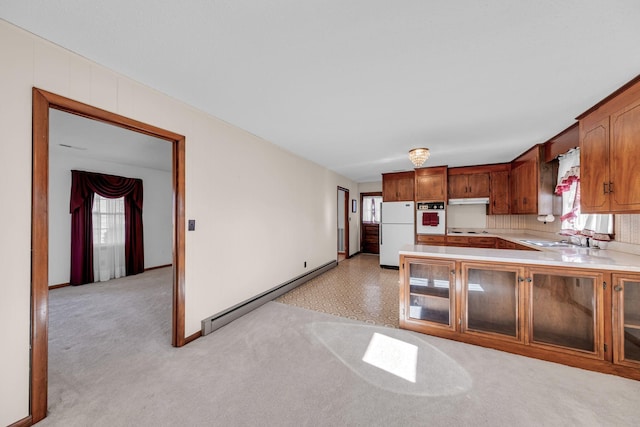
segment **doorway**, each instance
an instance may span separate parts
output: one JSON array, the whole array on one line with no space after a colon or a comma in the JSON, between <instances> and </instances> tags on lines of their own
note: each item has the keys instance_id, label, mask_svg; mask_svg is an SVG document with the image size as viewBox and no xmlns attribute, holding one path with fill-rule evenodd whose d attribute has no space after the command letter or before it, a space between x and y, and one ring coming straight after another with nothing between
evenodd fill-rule
<instances>
[{"instance_id":1,"label":"doorway","mask_svg":"<svg viewBox=\"0 0 640 427\"><path fill-rule=\"evenodd\" d=\"M173 229L172 233L173 247L173 277L172 346L181 347L200 334L185 338L185 298L185 270L185 221L184 217L185 177L185 137L175 133L131 119L33 87L32 95L33 120L32 147L33 151L32 164L32 239L31 292L32 298L31 363L31 386L30 403L32 422L36 423L46 417L47 406L48 350L48 253L49 161L49 110L55 109L149 135L172 143Z\"/></svg>"},{"instance_id":2,"label":"doorway","mask_svg":"<svg viewBox=\"0 0 640 427\"><path fill-rule=\"evenodd\" d=\"M361 253L379 254L379 239L380 221L382 197L382 192L368 192L366 193L361 193L361 199L360 203L361 209L361 222L362 226L361 239Z\"/></svg>"},{"instance_id":3,"label":"doorway","mask_svg":"<svg viewBox=\"0 0 640 427\"><path fill-rule=\"evenodd\" d=\"M337 205L338 209L337 218L337 258L338 262L343 260L349 258L349 190L342 187L338 187L337 198Z\"/></svg>"}]
</instances>

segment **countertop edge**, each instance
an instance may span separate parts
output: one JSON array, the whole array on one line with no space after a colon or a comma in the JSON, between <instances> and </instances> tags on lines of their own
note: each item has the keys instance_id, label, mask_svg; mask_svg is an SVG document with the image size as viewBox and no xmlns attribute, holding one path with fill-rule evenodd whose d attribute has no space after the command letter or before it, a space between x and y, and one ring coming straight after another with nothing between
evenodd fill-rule
<instances>
[{"instance_id":1,"label":"countertop edge","mask_svg":"<svg viewBox=\"0 0 640 427\"><path fill-rule=\"evenodd\" d=\"M447 246L415 245L406 245L399 251L399 255L474 261L490 261L506 263L517 263L531 265L539 265L597 270L603 270L640 273L640 256L601 249L577 248L540 248L536 251L527 251L506 249L474 248ZM493 235L489 237L497 237L523 244L518 239L514 240L513 236ZM527 245L533 248L536 246Z\"/></svg>"}]
</instances>

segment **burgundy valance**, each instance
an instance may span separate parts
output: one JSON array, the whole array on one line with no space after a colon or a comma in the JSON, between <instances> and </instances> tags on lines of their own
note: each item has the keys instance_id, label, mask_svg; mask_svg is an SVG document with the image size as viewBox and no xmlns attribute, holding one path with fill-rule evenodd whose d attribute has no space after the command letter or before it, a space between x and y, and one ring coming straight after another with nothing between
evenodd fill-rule
<instances>
[{"instance_id":1,"label":"burgundy valance","mask_svg":"<svg viewBox=\"0 0 640 427\"><path fill-rule=\"evenodd\" d=\"M93 197L92 194L96 193L105 198L117 198L129 196L134 204L140 209L142 209L143 199L143 191L142 180L111 175L72 170L72 188L70 204L70 213L79 208L86 201L87 197Z\"/></svg>"},{"instance_id":2,"label":"burgundy valance","mask_svg":"<svg viewBox=\"0 0 640 427\"><path fill-rule=\"evenodd\" d=\"M144 271L144 254L142 212L143 198L143 191L142 180L111 175L72 170L72 181L70 203L70 212L72 216L71 243L71 264L70 285L77 285L93 282L93 239L92 214L94 193L106 198L117 198L124 197L125 213L125 266L127 275L137 274Z\"/></svg>"}]
</instances>

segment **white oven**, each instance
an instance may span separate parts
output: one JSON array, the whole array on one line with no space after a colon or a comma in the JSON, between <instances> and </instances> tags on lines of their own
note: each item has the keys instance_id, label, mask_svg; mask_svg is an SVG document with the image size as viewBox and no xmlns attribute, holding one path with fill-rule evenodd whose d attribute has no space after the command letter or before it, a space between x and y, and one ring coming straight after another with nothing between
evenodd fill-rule
<instances>
[{"instance_id":1,"label":"white oven","mask_svg":"<svg viewBox=\"0 0 640 427\"><path fill-rule=\"evenodd\" d=\"M442 235L446 235L446 218L445 201L441 202L418 202L416 205L416 234Z\"/></svg>"}]
</instances>

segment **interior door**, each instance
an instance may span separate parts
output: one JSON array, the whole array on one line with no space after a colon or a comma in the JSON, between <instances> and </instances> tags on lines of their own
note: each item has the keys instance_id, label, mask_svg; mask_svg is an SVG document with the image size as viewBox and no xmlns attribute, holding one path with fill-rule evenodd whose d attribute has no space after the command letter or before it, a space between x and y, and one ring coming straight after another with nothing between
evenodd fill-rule
<instances>
[{"instance_id":1,"label":"interior door","mask_svg":"<svg viewBox=\"0 0 640 427\"><path fill-rule=\"evenodd\" d=\"M337 257L338 261L349 258L349 219L350 221L349 212L350 207L349 204L349 190L342 187L338 187L337 198L338 213L337 214L337 249L338 255Z\"/></svg>"},{"instance_id":2,"label":"interior door","mask_svg":"<svg viewBox=\"0 0 640 427\"><path fill-rule=\"evenodd\" d=\"M361 252L375 254L379 254L379 239L380 215L382 200L382 192L373 192L371 193L362 193L360 205L362 230L361 235Z\"/></svg>"}]
</instances>

